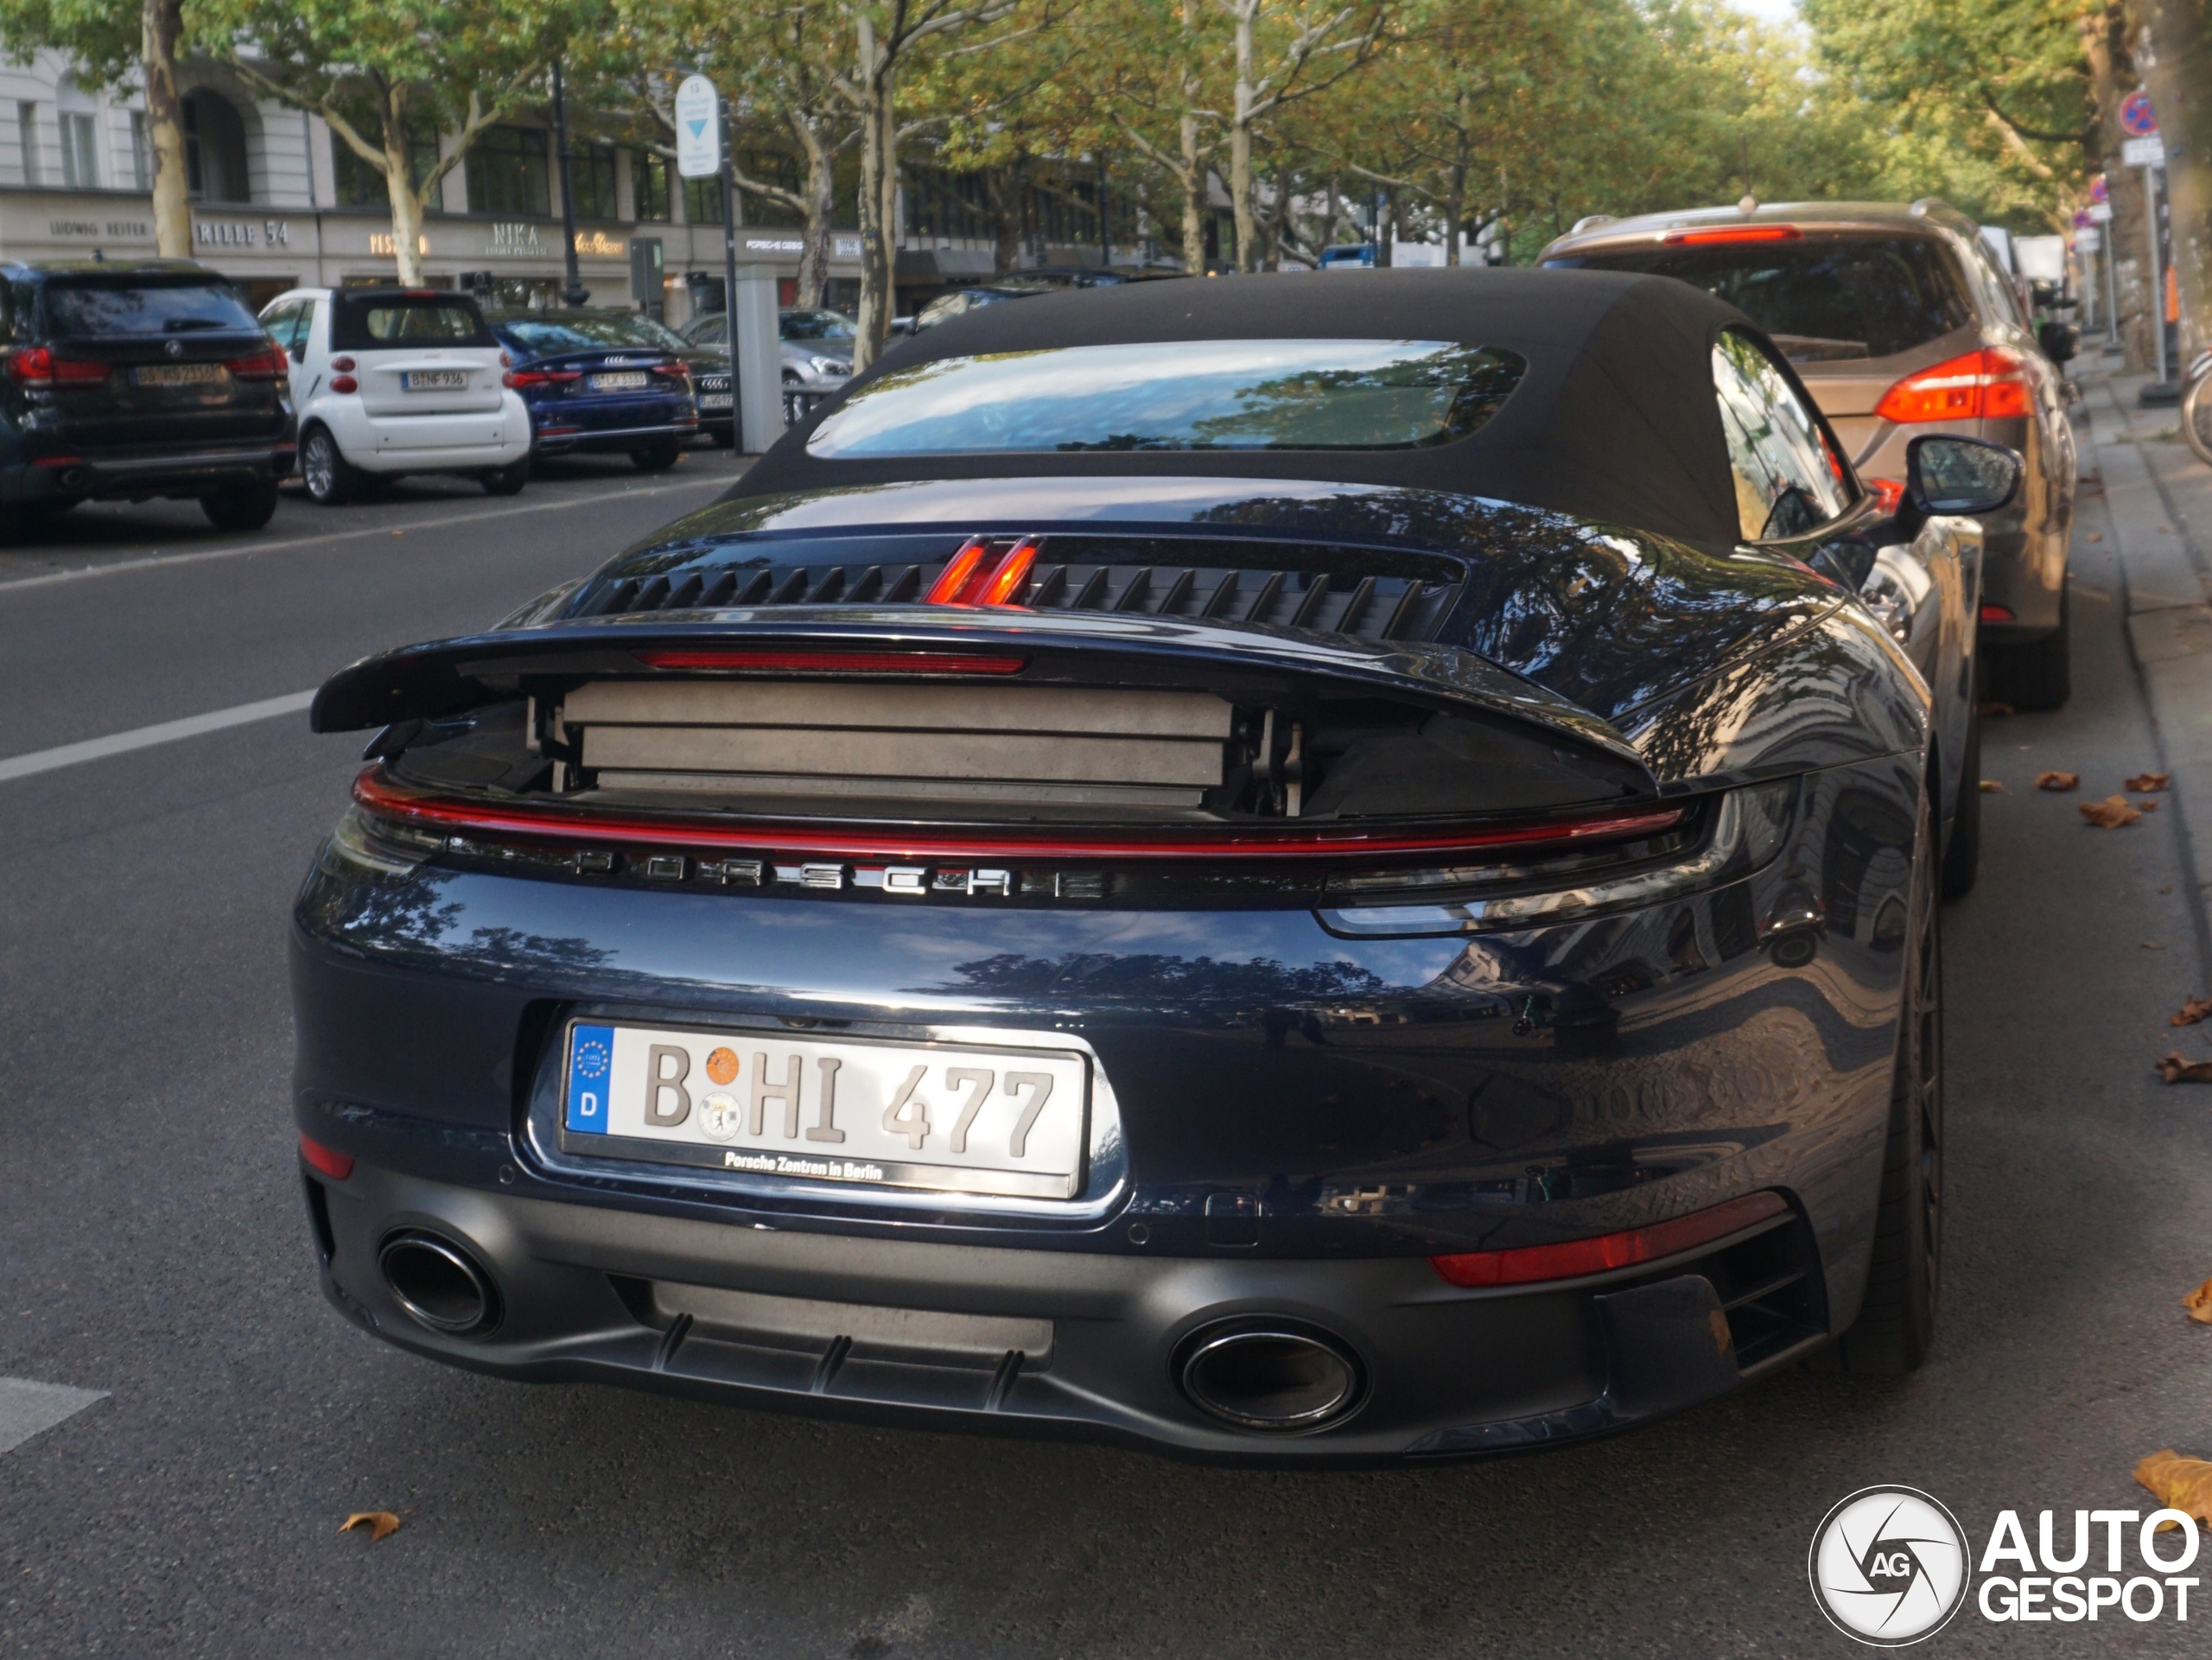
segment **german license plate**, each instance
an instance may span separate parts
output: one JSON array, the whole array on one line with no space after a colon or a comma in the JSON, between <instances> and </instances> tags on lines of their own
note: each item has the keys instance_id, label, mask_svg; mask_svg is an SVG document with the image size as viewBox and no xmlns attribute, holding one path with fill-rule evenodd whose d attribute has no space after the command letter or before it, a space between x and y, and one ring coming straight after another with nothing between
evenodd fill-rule
<instances>
[{"instance_id":1,"label":"german license plate","mask_svg":"<svg viewBox=\"0 0 2212 1660\"><path fill-rule=\"evenodd\" d=\"M467 390L470 378L466 371L416 371L403 373L403 385L405 391L452 391Z\"/></svg>"},{"instance_id":2,"label":"german license plate","mask_svg":"<svg viewBox=\"0 0 2212 1660\"><path fill-rule=\"evenodd\" d=\"M702 393L697 399L698 406L703 410L726 410L733 407L733 394L724 393Z\"/></svg>"},{"instance_id":3,"label":"german license plate","mask_svg":"<svg viewBox=\"0 0 2212 1660\"><path fill-rule=\"evenodd\" d=\"M214 384L226 378L226 370L223 365L212 363L141 366L131 371L132 384L139 386L168 387Z\"/></svg>"},{"instance_id":4,"label":"german license plate","mask_svg":"<svg viewBox=\"0 0 2212 1660\"><path fill-rule=\"evenodd\" d=\"M737 1031L578 1022L569 1027L560 1147L569 1154L720 1169L799 1180L1065 1199L1080 1192L1087 1133L1089 1061L1081 1053L1041 1046L798 1040Z\"/></svg>"},{"instance_id":5,"label":"german license plate","mask_svg":"<svg viewBox=\"0 0 2212 1660\"><path fill-rule=\"evenodd\" d=\"M594 390L603 391L639 390L648 385L650 376L645 371L632 371L600 373L592 376L590 383Z\"/></svg>"}]
</instances>

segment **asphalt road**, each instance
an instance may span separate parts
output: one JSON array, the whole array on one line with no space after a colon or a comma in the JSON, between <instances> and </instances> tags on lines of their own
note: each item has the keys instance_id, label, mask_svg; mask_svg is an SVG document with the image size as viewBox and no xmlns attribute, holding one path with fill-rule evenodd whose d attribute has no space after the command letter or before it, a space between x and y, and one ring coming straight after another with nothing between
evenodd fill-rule
<instances>
[{"instance_id":1,"label":"asphalt road","mask_svg":"<svg viewBox=\"0 0 2212 1660\"><path fill-rule=\"evenodd\" d=\"M105 1397L0 1455L0 1654L447 1656L1840 1655L1862 1651L1821 1623L1805 1585L1808 1537L1831 1504L1865 1484L1909 1483L1948 1503L1979 1543L1999 1511L2151 1508L2129 1476L2139 1456L2168 1446L2212 1455L2212 1331L2186 1323L2177 1300L2212 1269L2212 1088L2162 1086L2152 1062L2171 1046L2212 1059L2211 1025L2173 1032L2166 1014L2209 983L2171 811L2115 833L2085 829L2070 798L2032 791L2039 769L2076 770L2099 795L2157 760L2117 622L2115 569L2089 498L2076 558L2077 697L2068 710L1988 728L1988 855L1980 890L1947 912L1952 1193L1943 1332L1930 1367L1895 1383L1797 1372L1630 1437L1505 1462L1354 1475L1218 1472L1112 1450L946 1438L757 1415L592 1387L519 1387L448 1371L385 1348L340 1320L315 1291L286 1095L290 1040L282 948L288 904L353 771L359 737L315 738L301 716L254 722L0 783L0 1375L105 1392ZM290 500L260 538L216 537L185 507L89 513L64 544L0 551L0 760L299 690L369 649L479 626L709 496L729 460L699 451L666 479L582 467L510 503L431 484L334 515ZM1927 1654L2200 1653L2211 1599L2188 1625L1987 1625L1968 1609ZM378 1544L338 1523L369 1508L402 1512L401 1531Z\"/></svg>"}]
</instances>

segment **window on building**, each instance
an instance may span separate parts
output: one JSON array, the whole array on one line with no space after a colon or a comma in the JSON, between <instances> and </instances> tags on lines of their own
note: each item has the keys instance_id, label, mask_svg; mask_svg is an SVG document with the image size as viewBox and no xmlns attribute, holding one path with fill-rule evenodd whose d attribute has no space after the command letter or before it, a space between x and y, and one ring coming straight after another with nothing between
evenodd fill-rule
<instances>
[{"instance_id":1,"label":"window on building","mask_svg":"<svg viewBox=\"0 0 2212 1660\"><path fill-rule=\"evenodd\" d=\"M632 150L631 157L634 214L639 220L668 221L671 218L670 164L664 156Z\"/></svg>"},{"instance_id":2,"label":"window on building","mask_svg":"<svg viewBox=\"0 0 2212 1660\"><path fill-rule=\"evenodd\" d=\"M63 111L59 115L63 181L67 188L84 189L98 188L101 182L99 166L96 117L89 112Z\"/></svg>"},{"instance_id":3,"label":"window on building","mask_svg":"<svg viewBox=\"0 0 2212 1660\"><path fill-rule=\"evenodd\" d=\"M41 152L40 135L35 105L29 101L19 101L17 107L18 132L24 184L35 187L44 183Z\"/></svg>"},{"instance_id":4,"label":"window on building","mask_svg":"<svg viewBox=\"0 0 2212 1660\"><path fill-rule=\"evenodd\" d=\"M572 146L570 159L574 212L579 219L613 219L618 218L615 156L613 144L595 142Z\"/></svg>"},{"instance_id":5,"label":"window on building","mask_svg":"<svg viewBox=\"0 0 2212 1660\"><path fill-rule=\"evenodd\" d=\"M130 114L131 147L132 183L137 190L151 190L154 174L153 160L145 111L133 110Z\"/></svg>"},{"instance_id":6,"label":"window on building","mask_svg":"<svg viewBox=\"0 0 2212 1660\"><path fill-rule=\"evenodd\" d=\"M235 107L219 94L202 88L184 97L182 106L188 194L197 200L245 203L251 200L244 124Z\"/></svg>"},{"instance_id":7,"label":"window on building","mask_svg":"<svg viewBox=\"0 0 2212 1660\"><path fill-rule=\"evenodd\" d=\"M490 128L477 141L467 161L469 204L473 211L526 218L550 218L551 204L548 136L543 130L505 126Z\"/></svg>"},{"instance_id":8,"label":"window on building","mask_svg":"<svg viewBox=\"0 0 2212 1660\"><path fill-rule=\"evenodd\" d=\"M363 159L343 139L333 135L334 175L339 205L387 208L391 198L384 173ZM434 134L410 135L409 149L414 182L417 184L435 168L440 157L438 141ZM442 181L424 203L429 211L442 211ZM372 126L364 134L373 142L380 142L381 130Z\"/></svg>"},{"instance_id":9,"label":"window on building","mask_svg":"<svg viewBox=\"0 0 2212 1660\"><path fill-rule=\"evenodd\" d=\"M716 177L684 179L683 188L686 218L690 223L720 225L723 219L720 178Z\"/></svg>"}]
</instances>

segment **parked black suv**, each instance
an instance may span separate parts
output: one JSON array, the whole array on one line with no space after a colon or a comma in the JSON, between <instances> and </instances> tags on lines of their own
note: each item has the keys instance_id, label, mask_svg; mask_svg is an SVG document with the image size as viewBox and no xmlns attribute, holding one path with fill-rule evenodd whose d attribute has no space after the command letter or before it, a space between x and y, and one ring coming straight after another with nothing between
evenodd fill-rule
<instances>
[{"instance_id":1,"label":"parked black suv","mask_svg":"<svg viewBox=\"0 0 2212 1660\"><path fill-rule=\"evenodd\" d=\"M126 264L96 260L34 265L0 261L0 499L14 518L64 512L87 499L199 499L209 520L223 530L257 530L274 514L278 482L294 465L296 431L284 355L225 277L187 260L147 260Z\"/></svg>"}]
</instances>

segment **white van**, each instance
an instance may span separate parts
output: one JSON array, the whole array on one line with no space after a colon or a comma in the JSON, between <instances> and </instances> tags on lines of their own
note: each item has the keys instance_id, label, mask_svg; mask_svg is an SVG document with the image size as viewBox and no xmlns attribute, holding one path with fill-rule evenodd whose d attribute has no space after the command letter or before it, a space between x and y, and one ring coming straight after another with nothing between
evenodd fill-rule
<instances>
[{"instance_id":1,"label":"white van","mask_svg":"<svg viewBox=\"0 0 2212 1660\"><path fill-rule=\"evenodd\" d=\"M357 493L365 474L389 479L409 474L458 473L474 475L493 495L517 494L528 478L532 432L525 404L504 382L508 360L472 297L446 290L379 288L291 289L270 303L260 319L290 358L290 384L299 421L299 471L313 499L334 506Z\"/></svg>"}]
</instances>

